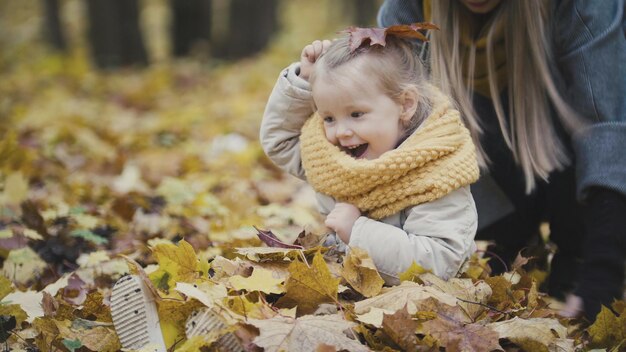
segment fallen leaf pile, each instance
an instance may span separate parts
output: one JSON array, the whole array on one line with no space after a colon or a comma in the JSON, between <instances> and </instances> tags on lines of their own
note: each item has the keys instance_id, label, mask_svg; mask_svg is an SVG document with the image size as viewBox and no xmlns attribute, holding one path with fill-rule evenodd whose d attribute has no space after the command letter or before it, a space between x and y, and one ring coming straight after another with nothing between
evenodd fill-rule
<instances>
[{"instance_id":1,"label":"fallen leaf pile","mask_svg":"<svg viewBox=\"0 0 626 352\"><path fill-rule=\"evenodd\" d=\"M122 349L110 317L111 286L126 273L138 275L154 290L163 334L172 351L196 351L207 348L223 334L235 333L249 351L327 351L410 350L485 351L489 350L568 351L598 347L621 349L626 347L626 304L619 302L601 311L594 325L559 318L547 297L539 292L542 274L517 267L501 276L489 276L487 261L475 255L460 277L445 281L415 265L400 276L401 284L387 288L367 253L354 247L347 256L335 248L321 246L325 233L308 187L278 171L264 155L258 143L258 128L266 99L281 68L296 58L306 40L295 36L311 29L303 25L290 36L282 35L264 54L240 62L209 66L188 60L112 72L94 72L84 51L78 48L66 56L53 55L35 44L0 53L0 341L7 351L116 351ZM228 329L186 340L185 321L195 310L210 307L228 323ZM287 12L300 19L298 6Z\"/></svg>"}]
</instances>

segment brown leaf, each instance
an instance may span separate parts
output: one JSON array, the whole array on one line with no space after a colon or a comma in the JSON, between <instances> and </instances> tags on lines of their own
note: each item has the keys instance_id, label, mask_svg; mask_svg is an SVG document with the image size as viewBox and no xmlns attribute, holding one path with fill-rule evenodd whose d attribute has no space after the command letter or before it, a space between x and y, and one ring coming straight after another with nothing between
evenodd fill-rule
<instances>
[{"instance_id":1,"label":"brown leaf","mask_svg":"<svg viewBox=\"0 0 626 352\"><path fill-rule=\"evenodd\" d=\"M439 307L435 310L438 318L422 323L422 332L430 335L437 339L440 345L446 348L446 351L485 351L500 350L499 339L498 333L490 328L478 323L465 323L465 314L459 306L452 307L437 303Z\"/></svg>"},{"instance_id":2,"label":"brown leaf","mask_svg":"<svg viewBox=\"0 0 626 352\"><path fill-rule=\"evenodd\" d=\"M497 276L493 277L490 277L484 280L492 289L492 294L487 302L488 304L493 305L499 305L503 302L509 300L511 297L510 293L512 284L509 280L502 276Z\"/></svg>"},{"instance_id":3,"label":"brown leaf","mask_svg":"<svg viewBox=\"0 0 626 352\"><path fill-rule=\"evenodd\" d=\"M267 230L262 230L254 226L257 232L257 236L258 236L260 240L270 247L284 248L295 249L303 249L303 247L298 245L287 244L278 239L271 231Z\"/></svg>"},{"instance_id":4,"label":"brown leaf","mask_svg":"<svg viewBox=\"0 0 626 352\"><path fill-rule=\"evenodd\" d=\"M381 291L384 281L381 277L368 253L364 250L355 247L351 249L349 254L344 261L343 265L342 276L354 289L366 297L372 297L376 295Z\"/></svg>"},{"instance_id":5,"label":"brown leaf","mask_svg":"<svg viewBox=\"0 0 626 352\"><path fill-rule=\"evenodd\" d=\"M49 317L54 317L59 307L59 304L49 293L44 291L43 294L42 302L42 306L44 314L44 316Z\"/></svg>"},{"instance_id":6,"label":"brown leaf","mask_svg":"<svg viewBox=\"0 0 626 352\"><path fill-rule=\"evenodd\" d=\"M470 320L475 320L486 308L480 304L485 304L493 292L487 283L480 281L473 283L471 279L463 279L453 278L446 281L431 273L421 274L420 278L426 285L435 287L444 292L461 299L458 304L466 313Z\"/></svg>"},{"instance_id":7,"label":"brown leaf","mask_svg":"<svg viewBox=\"0 0 626 352\"><path fill-rule=\"evenodd\" d=\"M318 234L305 228L298 236L294 242L294 244L302 247L307 249L316 247L322 245L327 234Z\"/></svg>"},{"instance_id":8,"label":"brown leaf","mask_svg":"<svg viewBox=\"0 0 626 352\"><path fill-rule=\"evenodd\" d=\"M412 319L411 313L409 314L406 306L392 315L384 314L382 323L383 331L399 346L404 350L409 351L413 351L417 349L418 340L417 339L416 332L419 325L418 321Z\"/></svg>"},{"instance_id":9,"label":"brown leaf","mask_svg":"<svg viewBox=\"0 0 626 352\"><path fill-rule=\"evenodd\" d=\"M68 302L76 306L80 305L84 302L87 297L87 293L86 284L76 273L72 273L68 280L68 285L64 288L63 293L63 298Z\"/></svg>"},{"instance_id":10,"label":"brown leaf","mask_svg":"<svg viewBox=\"0 0 626 352\"><path fill-rule=\"evenodd\" d=\"M385 28L369 28L351 27L339 33L348 33L350 36L350 51L353 52L365 43L370 42L369 46L376 45L386 46L386 36L394 36L399 38L416 39L424 41L429 41L419 30L426 30L439 29L438 27L431 23L422 22L424 23L415 23L407 25L395 25Z\"/></svg>"},{"instance_id":11,"label":"brown leaf","mask_svg":"<svg viewBox=\"0 0 626 352\"><path fill-rule=\"evenodd\" d=\"M333 346L338 349L358 352L361 351L370 351L367 347L354 340L347 337L342 331L352 328L355 324L345 320L338 315L314 316L308 315L296 319L278 316L271 319L263 320L249 319L248 323L253 325L260 330L260 335L252 341L257 345L263 348L265 352L284 351L296 352L303 351L308 351L322 344Z\"/></svg>"},{"instance_id":12,"label":"brown leaf","mask_svg":"<svg viewBox=\"0 0 626 352\"><path fill-rule=\"evenodd\" d=\"M48 237L48 234L43 217L40 214L36 205L30 201L26 201L21 204L22 215L22 219L25 225L32 229L36 231L40 234L44 236L44 238Z\"/></svg>"}]
</instances>

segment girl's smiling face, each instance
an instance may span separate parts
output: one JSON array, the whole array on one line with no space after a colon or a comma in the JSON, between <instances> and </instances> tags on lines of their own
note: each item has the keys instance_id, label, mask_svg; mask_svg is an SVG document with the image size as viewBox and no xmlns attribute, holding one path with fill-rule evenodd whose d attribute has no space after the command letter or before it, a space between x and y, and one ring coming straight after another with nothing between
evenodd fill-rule
<instances>
[{"instance_id":1,"label":"girl's smiling face","mask_svg":"<svg viewBox=\"0 0 626 352\"><path fill-rule=\"evenodd\" d=\"M320 73L315 81L313 89L313 97L319 114L324 121L326 139L353 157L372 160L378 158L384 153L395 148L403 135L402 119L411 118L405 116L403 106L386 95L374 80L358 79L354 77L357 72L363 72L358 58L352 63L353 67L346 69L334 70L332 80L327 73Z\"/></svg>"}]
</instances>

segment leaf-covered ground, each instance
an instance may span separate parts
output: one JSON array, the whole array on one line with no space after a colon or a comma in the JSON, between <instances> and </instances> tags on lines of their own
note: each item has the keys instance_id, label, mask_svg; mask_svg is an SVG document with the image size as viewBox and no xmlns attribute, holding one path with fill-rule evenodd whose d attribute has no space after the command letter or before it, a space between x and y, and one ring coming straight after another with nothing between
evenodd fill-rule
<instances>
[{"instance_id":1,"label":"leaf-covered ground","mask_svg":"<svg viewBox=\"0 0 626 352\"><path fill-rule=\"evenodd\" d=\"M125 273L141 274L160 293L157 301L164 335L172 350L196 351L209 346L222 334L235 332L247 349L272 351L415 350L483 351L488 350L568 351L600 347L617 350L626 346L626 304L617 301L612 312L604 308L592 326L574 320L558 319L554 302L539 292L542 271L525 271L521 266L502 276L489 277L486 261L475 256L462 277L445 282L415 266L402 275L402 285L386 288L367 254L355 248L348 257L318 245L323 231L308 187L276 170L264 156L256 138L265 101L280 69L298 56L299 48L319 35L331 33L321 20L301 18L300 13L321 13L317 7L298 0L285 8L283 32L266 52L249 60L218 64L190 60L157 64L145 69L101 73L92 69L81 45L65 57L50 54L35 43L15 44L0 54L0 260L0 339L4 349L55 351L113 351L121 349L111 319L109 304L112 284ZM187 340L183 329L189 313L208 305L230 324L227 329ZM278 241L262 230L260 237L253 226L278 234ZM281 247L269 248L260 238Z\"/></svg>"}]
</instances>

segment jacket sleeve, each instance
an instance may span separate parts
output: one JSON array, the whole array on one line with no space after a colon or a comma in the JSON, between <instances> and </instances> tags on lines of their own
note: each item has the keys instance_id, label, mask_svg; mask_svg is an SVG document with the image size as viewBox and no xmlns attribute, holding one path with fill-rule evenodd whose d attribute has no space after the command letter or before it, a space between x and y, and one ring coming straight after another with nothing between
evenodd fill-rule
<instances>
[{"instance_id":1,"label":"jacket sleeve","mask_svg":"<svg viewBox=\"0 0 626 352\"><path fill-rule=\"evenodd\" d=\"M418 22L422 22L424 18L423 13L422 1L412 0L385 0L379 9L377 19L378 24L382 27L386 27L397 24L408 24Z\"/></svg>"},{"instance_id":2,"label":"jacket sleeve","mask_svg":"<svg viewBox=\"0 0 626 352\"><path fill-rule=\"evenodd\" d=\"M475 205L468 186L454 191L437 200L415 206L407 211L407 217L402 228L364 217L360 217L353 226L349 246L363 248L370 254L379 272L385 276L394 278L397 283L398 274L407 270L413 261L425 268L432 270L434 274L446 279L455 276L463 263L472 253L475 249L474 238L477 226L477 215Z\"/></svg>"},{"instance_id":3,"label":"jacket sleeve","mask_svg":"<svg viewBox=\"0 0 626 352\"><path fill-rule=\"evenodd\" d=\"M305 180L305 174L301 163L299 138L301 127L314 111L314 107L309 82L296 75L299 68L299 63L294 63L281 72L268 100L260 127L260 139L261 145L267 156L279 167L284 171Z\"/></svg>"},{"instance_id":4,"label":"jacket sleeve","mask_svg":"<svg viewBox=\"0 0 626 352\"><path fill-rule=\"evenodd\" d=\"M577 194L579 199L585 200L591 187L598 186L626 195L626 152L626 112L626 41L625 34L626 26L623 0L590 1L578 0L563 0L557 2L554 12L554 37L557 62L564 85L564 95L572 106L592 124L575 133L573 139L577 170Z\"/></svg>"}]
</instances>

